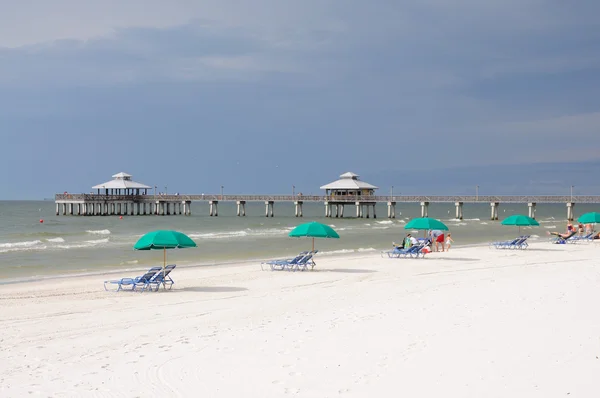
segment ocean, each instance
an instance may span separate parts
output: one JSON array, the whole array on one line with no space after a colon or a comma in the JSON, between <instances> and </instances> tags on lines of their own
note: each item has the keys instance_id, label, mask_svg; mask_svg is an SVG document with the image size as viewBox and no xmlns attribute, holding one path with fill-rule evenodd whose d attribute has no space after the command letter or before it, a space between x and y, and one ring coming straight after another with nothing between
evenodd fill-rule
<instances>
[{"instance_id":1,"label":"ocean","mask_svg":"<svg viewBox=\"0 0 600 398\"><path fill-rule=\"evenodd\" d=\"M132 246L143 233L158 229L173 229L186 233L198 244L198 248L167 251L168 262L180 265L212 265L251 260L258 264L261 260L291 255L311 247L310 239L288 238L287 233L302 222L317 221L330 225L339 233L340 239L317 239L315 245L320 251L318 257L338 254L364 252L376 252L390 248L393 241L399 242L407 232L403 227L410 218L420 216L420 204L398 204L396 208L397 219L386 219L387 209L385 202L377 206L378 218L325 218L323 203L304 203L303 218L295 218L293 203L275 203L274 217L266 219L264 203L246 203L246 217L237 217L235 203L219 203L219 217L208 216L208 204L204 202L193 202L191 216L118 216L56 216L54 201L0 201L0 284L10 283L72 275L109 273L118 271L124 274L162 264L162 251L133 251ZM429 216L440 219L448 225L456 246L484 244L491 241L511 238L517 235L517 227L502 226L499 221L490 221L490 203L464 204L464 220L454 220L455 208L453 203L441 204L432 203L429 207ZM563 204L538 204L536 216L541 226L520 230L532 236L532 240L547 240L547 231L565 231L567 207ZM527 214L527 204L501 204L499 210L500 220L512 214ZM575 216L598 209L596 205L575 205ZM348 206L344 214L354 214L356 208Z\"/></svg>"}]
</instances>

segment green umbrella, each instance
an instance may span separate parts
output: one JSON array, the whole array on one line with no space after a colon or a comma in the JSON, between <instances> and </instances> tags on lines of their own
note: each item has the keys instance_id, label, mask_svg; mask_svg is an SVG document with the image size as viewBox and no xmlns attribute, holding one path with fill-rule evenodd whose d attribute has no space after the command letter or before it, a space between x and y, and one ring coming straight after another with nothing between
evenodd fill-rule
<instances>
[{"instance_id":1,"label":"green umbrella","mask_svg":"<svg viewBox=\"0 0 600 398\"><path fill-rule=\"evenodd\" d=\"M411 220L405 225L404 229L428 230L447 230L449 229L445 224L438 220L432 218L424 217L422 218L415 218Z\"/></svg>"},{"instance_id":2,"label":"green umbrella","mask_svg":"<svg viewBox=\"0 0 600 398\"><path fill-rule=\"evenodd\" d=\"M314 238L340 238L337 232L327 225L316 222L310 222L303 224L299 225L290 232L288 236L291 237L312 237L312 249L314 252Z\"/></svg>"},{"instance_id":3,"label":"green umbrella","mask_svg":"<svg viewBox=\"0 0 600 398\"><path fill-rule=\"evenodd\" d=\"M585 224L600 223L600 213L594 212L589 212L591 213L586 213L582 215L578 218L578 222Z\"/></svg>"},{"instance_id":4,"label":"green umbrella","mask_svg":"<svg viewBox=\"0 0 600 398\"><path fill-rule=\"evenodd\" d=\"M530 217L523 215L517 215L519 214L510 216L501 222L502 225L519 226L519 234L520 232L520 226L539 226L539 223L534 219Z\"/></svg>"},{"instance_id":5,"label":"green umbrella","mask_svg":"<svg viewBox=\"0 0 600 398\"><path fill-rule=\"evenodd\" d=\"M157 230L145 234L134 244L134 250L163 250L164 258L163 273L166 266L166 250L168 249L197 247L196 243L186 235L180 232L171 230Z\"/></svg>"}]
</instances>

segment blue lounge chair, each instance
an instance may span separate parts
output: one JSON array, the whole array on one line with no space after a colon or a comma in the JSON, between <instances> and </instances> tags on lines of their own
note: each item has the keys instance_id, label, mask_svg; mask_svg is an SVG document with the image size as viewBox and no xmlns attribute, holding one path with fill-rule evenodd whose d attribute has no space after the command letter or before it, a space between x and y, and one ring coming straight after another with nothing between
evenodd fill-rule
<instances>
[{"instance_id":1,"label":"blue lounge chair","mask_svg":"<svg viewBox=\"0 0 600 398\"><path fill-rule=\"evenodd\" d=\"M494 247L497 249L511 249L515 247L515 245L519 243L523 238L522 236L521 236L509 241L502 241L492 242L488 245Z\"/></svg>"},{"instance_id":2,"label":"blue lounge chair","mask_svg":"<svg viewBox=\"0 0 600 398\"><path fill-rule=\"evenodd\" d=\"M563 236L558 235L555 237L551 238L550 242L556 244L564 244L568 243L568 240L572 238L576 233L576 231L571 231L569 234L569 235L563 237Z\"/></svg>"},{"instance_id":3,"label":"blue lounge chair","mask_svg":"<svg viewBox=\"0 0 600 398\"><path fill-rule=\"evenodd\" d=\"M413 257L418 258L420 254L423 258L425 254L422 250L426 245L414 245L404 249L396 248L390 251L385 252L388 256L390 258Z\"/></svg>"},{"instance_id":4,"label":"blue lounge chair","mask_svg":"<svg viewBox=\"0 0 600 398\"><path fill-rule=\"evenodd\" d=\"M174 270L176 266L175 264L171 264L166 266L163 271L162 267L159 272L157 272L155 276L148 281L148 286L156 286L155 292L159 290L161 283L166 291L167 289L167 285L170 291L175 281L168 275Z\"/></svg>"},{"instance_id":5,"label":"blue lounge chair","mask_svg":"<svg viewBox=\"0 0 600 398\"><path fill-rule=\"evenodd\" d=\"M318 251L319 250L315 250L310 252L305 256L299 260L296 264L287 267L289 269L294 271L299 270L303 271L306 270L308 266L311 266L311 270L313 270L316 265L316 264L313 258L314 256Z\"/></svg>"},{"instance_id":6,"label":"blue lounge chair","mask_svg":"<svg viewBox=\"0 0 600 398\"><path fill-rule=\"evenodd\" d=\"M261 262L261 270L265 270L264 269L263 265L269 265L271 270L281 270L285 269L287 265L295 264L308 254L309 252L306 251L299 253L299 255L293 258L285 259L280 259L272 260L265 262Z\"/></svg>"},{"instance_id":7,"label":"blue lounge chair","mask_svg":"<svg viewBox=\"0 0 600 398\"><path fill-rule=\"evenodd\" d=\"M152 267L143 275L133 278L122 278L118 280L109 280L104 282L104 288L108 291L107 285L116 284L117 286L116 291L125 290L134 290L141 285L143 291L149 287L150 282L156 275L160 271L162 271L162 267ZM132 287L129 289L125 289L125 287Z\"/></svg>"},{"instance_id":8,"label":"blue lounge chair","mask_svg":"<svg viewBox=\"0 0 600 398\"><path fill-rule=\"evenodd\" d=\"M590 242L592 241L595 234L596 233L592 232L588 234L583 236L579 236L575 235L566 240L566 243L573 243L586 242Z\"/></svg>"}]
</instances>

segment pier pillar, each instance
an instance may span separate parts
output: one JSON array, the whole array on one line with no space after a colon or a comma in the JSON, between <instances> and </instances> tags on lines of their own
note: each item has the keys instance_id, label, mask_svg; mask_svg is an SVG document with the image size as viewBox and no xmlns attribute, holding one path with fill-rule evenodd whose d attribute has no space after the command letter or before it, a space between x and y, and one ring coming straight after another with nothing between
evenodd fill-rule
<instances>
[{"instance_id":1,"label":"pier pillar","mask_svg":"<svg viewBox=\"0 0 600 398\"><path fill-rule=\"evenodd\" d=\"M421 217L428 217L428 210L429 202L421 202Z\"/></svg>"},{"instance_id":2,"label":"pier pillar","mask_svg":"<svg viewBox=\"0 0 600 398\"><path fill-rule=\"evenodd\" d=\"M455 202L456 210L455 218L459 220L462 220L463 218L463 202Z\"/></svg>"},{"instance_id":3,"label":"pier pillar","mask_svg":"<svg viewBox=\"0 0 600 398\"><path fill-rule=\"evenodd\" d=\"M218 216L218 201L209 201L209 215L212 216Z\"/></svg>"},{"instance_id":4,"label":"pier pillar","mask_svg":"<svg viewBox=\"0 0 600 398\"><path fill-rule=\"evenodd\" d=\"M368 204L364 206L366 211L366 218L370 218L370 204L369 206Z\"/></svg>"},{"instance_id":5,"label":"pier pillar","mask_svg":"<svg viewBox=\"0 0 600 398\"><path fill-rule=\"evenodd\" d=\"M167 215L171 215L171 203L167 202L166 203L166 213Z\"/></svg>"},{"instance_id":6,"label":"pier pillar","mask_svg":"<svg viewBox=\"0 0 600 398\"><path fill-rule=\"evenodd\" d=\"M64 202L62 205L62 210L61 208L62 215L66 215L66 205Z\"/></svg>"},{"instance_id":7,"label":"pier pillar","mask_svg":"<svg viewBox=\"0 0 600 398\"><path fill-rule=\"evenodd\" d=\"M330 206L328 202L324 202L325 210L325 217L330 217Z\"/></svg>"},{"instance_id":8,"label":"pier pillar","mask_svg":"<svg viewBox=\"0 0 600 398\"><path fill-rule=\"evenodd\" d=\"M302 209L303 201L296 201L294 202L295 206L295 216L298 217L303 217L303 213Z\"/></svg>"},{"instance_id":9,"label":"pier pillar","mask_svg":"<svg viewBox=\"0 0 600 398\"><path fill-rule=\"evenodd\" d=\"M129 208L129 213L132 217L134 214L135 203L131 202L130 202L128 206Z\"/></svg>"},{"instance_id":10,"label":"pier pillar","mask_svg":"<svg viewBox=\"0 0 600 398\"><path fill-rule=\"evenodd\" d=\"M536 204L535 202L532 202L528 203L528 216L531 218L535 219L536 208Z\"/></svg>"},{"instance_id":11,"label":"pier pillar","mask_svg":"<svg viewBox=\"0 0 600 398\"><path fill-rule=\"evenodd\" d=\"M246 216L245 207L246 201L237 201L237 216L243 217Z\"/></svg>"},{"instance_id":12,"label":"pier pillar","mask_svg":"<svg viewBox=\"0 0 600 398\"><path fill-rule=\"evenodd\" d=\"M344 204L340 204L339 207L340 205L340 218L343 218L344 216L344 206L345 208Z\"/></svg>"},{"instance_id":13,"label":"pier pillar","mask_svg":"<svg viewBox=\"0 0 600 398\"><path fill-rule=\"evenodd\" d=\"M376 204L375 202L372 206L373 214L373 218L375 219L377 218L376 213Z\"/></svg>"},{"instance_id":14,"label":"pier pillar","mask_svg":"<svg viewBox=\"0 0 600 398\"><path fill-rule=\"evenodd\" d=\"M497 221L498 219L498 208L500 203L498 202L492 202L491 204L490 202L491 210L491 220L493 221Z\"/></svg>"},{"instance_id":15,"label":"pier pillar","mask_svg":"<svg viewBox=\"0 0 600 398\"><path fill-rule=\"evenodd\" d=\"M568 221L573 221L574 219L574 209L575 203L573 202L569 202L565 205L567 206L567 217Z\"/></svg>"},{"instance_id":16,"label":"pier pillar","mask_svg":"<svg viewBox=\"0 0 600 398\"><path fill-rule=\"evenodd\" d=\"M387 202L387 214L388 218L395 218L395 210L396 202L392 202L391 201Z\"/></svg>"},{"instance_id":17,"label":"pier pillar","mask_svg":"<svg viewBox=\"0 0 600 398\"><path fill-rule=\"evenodd\" d=\"M265 216L268 217L273 217L274 215L274 201L265 201L266 211Z\"/></svg>"},{"instance_id":18,"label":"pier pillar","mask_svg":"<svg viewBox=\"0 0 600 398\"><path fill-rule=\"evenodd\" d=\"M361 218L362 216L362 206L361 202L355 202L356 208L356 216L357 218Z\"/></svg>"},{"instance_id":19,"label":"pier pillar","mask_svg":"<svg viewBox=\"0 0 600 398\"><path fill-rule=\"evenodd\" d=\"M339 216L339 204L335 204L334 207L335 205L335 218L338 218Z\"/></svg>"}]
</instances>

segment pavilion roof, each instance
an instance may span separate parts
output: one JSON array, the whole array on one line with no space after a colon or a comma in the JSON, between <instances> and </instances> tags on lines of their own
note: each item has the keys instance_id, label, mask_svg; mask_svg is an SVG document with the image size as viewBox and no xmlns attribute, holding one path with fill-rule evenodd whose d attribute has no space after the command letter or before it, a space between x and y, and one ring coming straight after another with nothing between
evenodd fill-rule
<instances>
[{"instance_id":1,"label":"pavilion roof","mask_svg":"<svg viewBox=\"0 0 600 398\"><path fill-rule=\"evenodd\" d=\"M378 187L358 179L358 175L351 172L348 172L340 175L340 179L325 185L321 186L320 189L344 190L369 189L378 189Z\"/></svg>"},{"instance_id":2,"label":"pavilion roof","mask_svg":"<svg viewBox=\"0 0 600 398\"><path fill-rule=\"evenodd\" d=\"M122 172L117 174L113 175L113 180L97 185L92 187L92 189L151 189L152 187L131 180L132 175Z\"/></svg>"}]
</instances>

